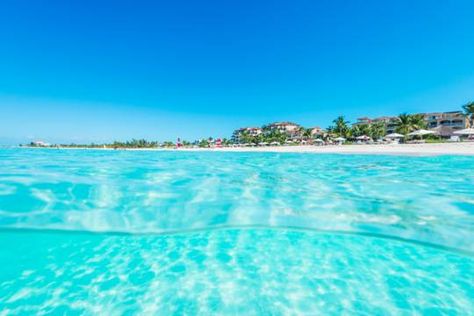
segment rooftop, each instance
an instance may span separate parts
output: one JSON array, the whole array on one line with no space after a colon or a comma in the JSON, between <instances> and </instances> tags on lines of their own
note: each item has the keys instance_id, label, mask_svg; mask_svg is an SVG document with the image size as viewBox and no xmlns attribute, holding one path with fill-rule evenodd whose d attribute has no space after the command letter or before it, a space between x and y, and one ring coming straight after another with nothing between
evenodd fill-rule
<instances>
[{"instance_id":1,"label":"rooftop","mask_svg":"<svg viewBox=\"0 0 474 316\"><path fill-rule=\"evenodd\" d=\"M284 122L275 122L268 125L270 126L274 126L289 125L299 126L300 125L292 122L286 121L282 121Z\"/></svg>"}]
</instances>

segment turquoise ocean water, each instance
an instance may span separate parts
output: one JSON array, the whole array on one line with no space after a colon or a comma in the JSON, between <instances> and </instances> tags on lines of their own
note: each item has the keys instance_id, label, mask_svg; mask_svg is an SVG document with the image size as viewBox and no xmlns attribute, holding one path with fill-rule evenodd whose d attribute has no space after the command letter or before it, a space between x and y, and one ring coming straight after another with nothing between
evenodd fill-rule
<instances>
[{"instance_id":1,"label":"turquoise ocean water","mask_svg":"<svg viewBox=\"0 0 474 316\"><path fill-rule=\"evenodd\" d=\"M0 149L0 315L65 314L111 315L134 314L237 314L254 315L327 314L396 315L427 314L468 315L474 311L474 157L458 156L411 157L403 156L285 154L267 153L171 152L76 150Z\"/></svg>"}]
</instances>

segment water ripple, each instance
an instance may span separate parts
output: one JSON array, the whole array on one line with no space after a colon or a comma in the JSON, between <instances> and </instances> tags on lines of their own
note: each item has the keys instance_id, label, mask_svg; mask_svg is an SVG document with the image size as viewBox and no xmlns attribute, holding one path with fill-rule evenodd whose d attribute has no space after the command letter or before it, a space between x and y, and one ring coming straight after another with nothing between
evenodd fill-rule
<instances>
[{"instance_id":1,"label":"water ripple","mask_svg":"<svg viewBox=\"0 0 474 316\"><path fill-rule=\"evenodd\" d=\"M383 235L456 249L473 253L474 246L474 157L452 156L425 157L294 154L268 153L232 153L150 152L0 149L0 227L135 233L166 233L185 230L250 226L273 227L291 227Z\"/></svg>"}]
</instances>

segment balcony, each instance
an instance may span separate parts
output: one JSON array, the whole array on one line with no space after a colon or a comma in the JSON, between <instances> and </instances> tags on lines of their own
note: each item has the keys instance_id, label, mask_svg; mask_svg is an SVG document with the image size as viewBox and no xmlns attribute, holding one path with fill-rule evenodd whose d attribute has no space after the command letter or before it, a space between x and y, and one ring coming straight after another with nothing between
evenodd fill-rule
<instances>
[{"instance_id":1,"label":"balcony","mask_svg":"<svg viewBox=\"0 0 474 316\"><path fill-rule=\"evenodd\" d=\"M442 126L457 127L463 127L464 125L464 121L456 120L458 121L444 121L440 122L441 127Z\"/></svg>"}]
</instances>

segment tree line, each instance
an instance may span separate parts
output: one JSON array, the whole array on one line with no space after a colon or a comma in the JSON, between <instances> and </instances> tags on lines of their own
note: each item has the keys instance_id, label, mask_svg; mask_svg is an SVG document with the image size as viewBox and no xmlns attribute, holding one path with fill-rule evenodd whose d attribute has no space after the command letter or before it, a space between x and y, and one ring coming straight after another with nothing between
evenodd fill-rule
<instances>
[{"instance_id":1,"label":"tree line","mask_svg":"<svg viewBox=\"0 0 474 316\"><path fill-rule=\"evenodd\" d=\"M248 143L252 144L267 143L267 144L276 143L282 144L289 141L293 140L297 142L307 141L317 138L325 140L337 137L343 137L347 139L353 139L364 135L374 139L378 139L383 138L386 134L386 123L382 122L372 122L364 124L352 124L346 120L344 116L338 116L324 132L313 135L310 128L299 127L292 133L285 132L274 128L270 125L266 125L262 127L262 133L258 135L252 135L248 130L239 131L238 143ZM117 149L128 148L171 148L176 146L176 142L170 141L165 141L161 143L157 141L150 141L143 139L133 139L129 141L115 141L111 143L99 144L92 143L90 144L69 144L51 145L51 147L95 148L113 148ZM427 128L427 125L422 114L412 114L402 113L389 123L395 125L395 131L400 134L406 135L413 131ZM215 144L215 139L211 137L190 142L185 140L179 142L181 146L188 147L192 146L204 148L210 147ZM471 125L474 125L474 102L469 102L462 106L464 113ZM236 142L233 140L224 138L220 140L222 146L230 146ZM38 145L32 142L27 146L37 147Z\"/></svg>"}]
</instances>

